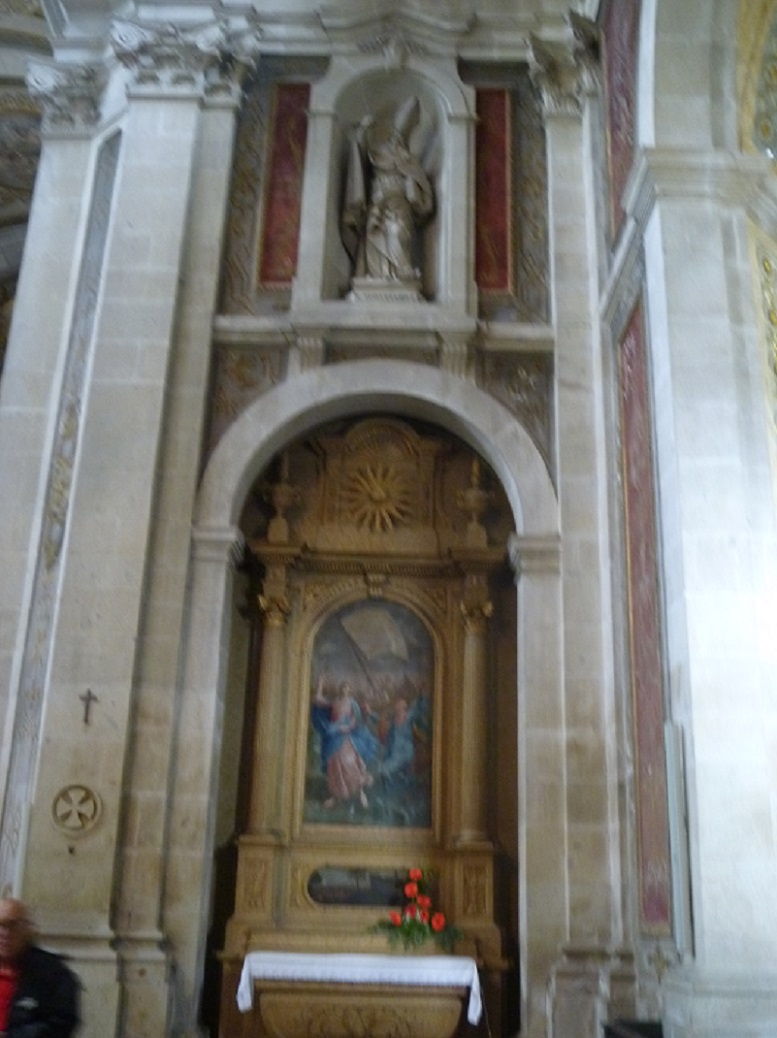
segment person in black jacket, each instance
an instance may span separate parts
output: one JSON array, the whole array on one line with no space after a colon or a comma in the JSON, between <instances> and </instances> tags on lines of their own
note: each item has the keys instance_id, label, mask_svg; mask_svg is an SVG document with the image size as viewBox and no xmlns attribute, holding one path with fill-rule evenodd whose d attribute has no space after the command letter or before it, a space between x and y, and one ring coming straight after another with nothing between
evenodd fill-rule
<instances>
[{"instance_id":1,"label":"person in black jacket","mask_svg":"<svg viewBox=\"0 0 777 1038\"><path fill-rule=\"evenodd\" d=\"M75 975L59 956L34 945L34 928L25 904L14 898L0 899L0 1038L70 1038L79 1024L80 984Z\"/></svg>"}]
</instances>

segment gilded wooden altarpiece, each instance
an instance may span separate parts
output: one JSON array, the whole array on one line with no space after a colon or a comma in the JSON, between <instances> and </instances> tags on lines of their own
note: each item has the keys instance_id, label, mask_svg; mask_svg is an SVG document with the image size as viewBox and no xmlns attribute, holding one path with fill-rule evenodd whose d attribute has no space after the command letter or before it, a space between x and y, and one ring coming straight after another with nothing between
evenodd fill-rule
<instances>
[{"instance_id":1,"label":"gilded wooden altarpiece","mask_svg":"<svg viewBox=\"0 0 777 1038\"><path fill-rule=\"evenodd\" d=\"M254 599L256 621L262 628L262 653L255 673L256 704L247 816L239 841L235 912L226 929L224 998L229 1001L243 955L250 950L327 951L386 951L385 937L369 931L387 905L395 903L399 879L415 864L432 871L440 903L464 935L457 951L474 956L497 975L505 966L494 900L496 847L489 810L489 786L493 781L487 751L492 713L489 641L493 581L504 575L509 509L495 478L471 450L422 427L388 416L339 423L289 447L257 483L242 521L259 578ZM327 747L321 733L345 722L349 737ZM328 764L347 742L346 760L332 768Z\"/></svg>"}]
</instances>

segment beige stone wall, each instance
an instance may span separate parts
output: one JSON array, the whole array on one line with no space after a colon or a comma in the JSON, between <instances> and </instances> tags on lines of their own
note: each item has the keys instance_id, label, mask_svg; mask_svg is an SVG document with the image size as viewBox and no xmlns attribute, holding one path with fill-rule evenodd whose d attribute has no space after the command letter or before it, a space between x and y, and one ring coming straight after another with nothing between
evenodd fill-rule
<instances>
[{"instance_id":1,"label":"beige stone wall","mask_svg":"<svg viewBox=\"0 0 777 1038\"><path fill-rule=\"evenodd\" d=\"M39 64L29 81L43 113L44 145L0 394L0 498L0 694L2 698L0 884L31 899L46 943L69 953L85 984L85 1037L195 1035L213 1011L211 923L223 924L225 859L238 814L249 650L241 561L248 493L281 450L334 420L386 412L434 425L484 459L502 487L508 521L498 531L514 571L497 598L515 628L499 633L516 651L498 660L500 789L494 827L512 870L510 894L501 900L519 976L520 1033L527 1038L597 1038L608 1015L662 1015L669 1038L713 1038L722 1031L772 1038L777 1018L769 963L774 957L774 652L769 623L775 611L774 436L758 278L752 266L751 231L777 241L773 171L766 157L741 153L736 98L748 90L735 44L740 4L643 1L635 167L625 198L626 222L612 249L603 230L603 136L592 26L569 26L564 2L487 3L474 12L460 4L398 7L386 22L351 7L256 6L260 30L237 8L162 8L125 22L107 6L67 3L53 29L56 62ZM638 932L634 768L625 627L621 498L611 330L636 293L643 292L651 367L668 718L681 764L673 794L675 933L662 941ZM547 149L550 320L531 324L480 321L473 275L473 92L459 76L459 59L476 68L518 62L530 68L542 107ZM343 265L336 233L343 126L411 85L435 119L432 171L440 198L427 298L348 298L333 290ZM239 81L257 54L312 82L299 269L280 312L218 315ZM209 428L221 362L248 379ZM540 395L531 399L501 383L504 371ZM757 51L746 20L742 47Z\"/></svg>"}]
</instances>

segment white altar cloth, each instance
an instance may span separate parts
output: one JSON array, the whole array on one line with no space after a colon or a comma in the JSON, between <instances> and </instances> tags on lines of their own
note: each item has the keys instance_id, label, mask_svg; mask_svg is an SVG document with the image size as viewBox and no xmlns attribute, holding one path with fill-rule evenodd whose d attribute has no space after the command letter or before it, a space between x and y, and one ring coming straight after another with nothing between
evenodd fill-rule
<instances>
[{"instance_id":1,"label":"white altar cloth","mask_svg":"<svg viewBox=\"0 0 777 1038\"><path fill-rule=\"evenodd\" d=\"M467 1018L471 1024L479 1023L482 1012L482 1001L479 977L475 959L452 955L407 956L347 953L323 954L284 952L251 952L244 959L237 995L238 1008L245 1013L253 1007L253 987L256 979L363 984L389 984L413 986L468 987L469 991Z\"/></svg>"}]
</instances>

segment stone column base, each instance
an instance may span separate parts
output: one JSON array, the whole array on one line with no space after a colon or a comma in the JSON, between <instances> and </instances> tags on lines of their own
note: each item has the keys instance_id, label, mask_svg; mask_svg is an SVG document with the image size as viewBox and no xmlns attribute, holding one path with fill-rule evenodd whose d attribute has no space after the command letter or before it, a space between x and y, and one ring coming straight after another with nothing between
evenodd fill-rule
<instances>
[{"instance_id":1,"label":"stone column base","mask_svg":"<svg viewBox=\"0 0 777 1038\"><path fill-rule=\"evenodd\" d=\"M552 971L548 992L550 1021L549 1032L550 1038L602 1038L603 1025L607 1020L634 1014L635 978L633 955L629 950L594 946L568 946Z\"/></svg>"}]
</instances>

